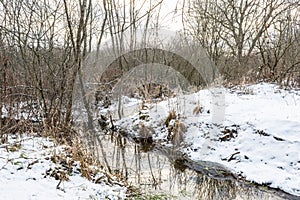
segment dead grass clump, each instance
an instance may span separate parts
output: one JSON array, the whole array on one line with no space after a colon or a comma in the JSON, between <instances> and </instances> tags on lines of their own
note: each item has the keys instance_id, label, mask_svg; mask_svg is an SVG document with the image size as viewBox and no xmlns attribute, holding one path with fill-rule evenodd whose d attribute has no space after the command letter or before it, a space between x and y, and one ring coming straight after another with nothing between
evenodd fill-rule
<instances>
[{"instance_id":1,"label":"dead grass clump","mask_svg":"<svg viewBox=\"0 0 300 200\"><path fill-rule=\"evenodd\" d=\"M164 123L166 127L169 127L171 120L175 120L177 118L176 113L176 111L172 110L173 111L169 112L169 114L165 121L165 123Z\"/></svg>"},{"instance_id":2,"label":"dead grass clump","mask_svg":"<svg viewBox=\"0 0 300 200\"><path fill-rule=\"evenodd\" d=\"M80 171L81 175L89 180L92 180L99 171L97 167L98 165L100 168L100 164L99 163L90 152L84 145L78 137L73 139L73 145L68 147L66 150L67 153L71 156L72 160L77 161L80 163Z\"/></svg>"},{"instance_id":3,"label":"dead grass clump","mask_svg":"<svg viewBox=\"0 0 300 200\"><path fill-rule=\"evenodd\" d=\"M81 141L79 137L75 135L69 137L67 141L61 133L57 139L58 133L52 135L58 144L65 146L63 148L63 152L57 154L56 150L54 150L53 154L50 158L52 162L57 164L59 166L55 168L51 168L46 171L46 176L50 176L55 178L57 180L64 181L68 181L70 176L74 174L79 174L89 180L93 180L102 167L99 163L88 150Z\"/></svg>"},{"instance_id":4,"label":"dead grass clump","mask_svg":"<svg viewBox=\"0 0 300 200\"><path fill-rule=\"evenodd\" d=\"M176 120L173 132L173 137L172 142L174 146L179 146L180 144L184 139L184 135L187 130L187 128L184 123L179 120Z\"/></svg>"},{"instance_id":5,"label":"dead grass clump","mask_svg":"<svg viewBox=\"0 0 300 200\"><path fill-rule=\"evenodd\" d=\"M185 125L179 118L176 114L176 113L174 110L170 112L167 118L164 123L168 130L168 134L167 139L172 142L173 145L175 146L179 146L181 142L182 142L184 138L184 134L187 130L186 126Z\"/></svg>"},{"instance_id":6,"label":"dead grass clump","mask_svg":"<svg viewBox=\"0 0 300 200\"><path fill-rule=\"evenodd\" d=\"M193 114L195 115L199 115L198 114L203 112L204 110L203 106L199 105L197 105L193 110Z\"/></svg>"}]
</instances>

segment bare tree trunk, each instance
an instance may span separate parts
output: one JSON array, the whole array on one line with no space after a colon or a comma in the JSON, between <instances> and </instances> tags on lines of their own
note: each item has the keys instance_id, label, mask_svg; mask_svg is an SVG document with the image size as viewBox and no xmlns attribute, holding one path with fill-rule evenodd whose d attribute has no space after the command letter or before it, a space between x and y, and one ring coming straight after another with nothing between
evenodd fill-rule
<instances>
[{"instance_id":1,"label":"bare tree trunk","mask_svg":"<svg viewBox=\"0 0 300 200\"><path fill-rule=\"evenodd\" d=\"M1 140L3 135L2 132L2 115L3 99L3 82L4 78L3 73L4 75L3 71L4 69L2 62L3 64L2 58L3 60L2 55L1 49L3 49L3 46L1 40L2 42L2 37L1 28L0 31L0 63L1 61L0 66L0 138Z\"/></svg>"},{"instance_id":2,"label":"bare tree trunk","mask_svg":"<svg viewBox=\"0 0 300 200\"><path fill-rule=\"evenodd\" d=\"M81 55L82 57L81 51L81 47L83 40L82 36L84 28L85 16L86 9L87 5L87 0L82 0L82 2L80 2L80 17L78 27L76 34L76 41L75 39L74 30L71 22L70 15L70 11L67 4L66 0L64 0L64 4L65 12L67 19L68 27L72 44L73 51L74 55L74 64L72 69L73 71L71 77L71 81L67 91L67 103L66 110L65 125L67 126L69 125L71 121L72 109L74 98L73 94L76 80L76 78L81 67Z\"/></svg>"}]
</instances>

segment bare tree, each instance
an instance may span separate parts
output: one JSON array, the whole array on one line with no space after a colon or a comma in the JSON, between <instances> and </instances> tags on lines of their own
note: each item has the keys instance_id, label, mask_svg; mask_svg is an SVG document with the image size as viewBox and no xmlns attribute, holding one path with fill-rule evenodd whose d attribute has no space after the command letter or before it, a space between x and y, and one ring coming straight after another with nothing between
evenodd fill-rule
<instances>
[{"instance_id":1,"label":"bare tree","mask_svg":"<svg viewBox=\"0 0 300 200\"><path fill-rule=\"evenodd\" d=\"M52 112L56 109L59 110L58 105L54 102L57 102L58 94L63 94L60 89L63 87L62 78L60 74L62 64L60 63L62 56L57 56L62 52L57 43L57 28L56 24L59 20L59 12L60 4L50 3L47 1L29 1L31 2L13 1L1 1L4 8L5 16L3 19L4 22L2 28L5 33L5 39L6 45L10 47L10 51L14 51L10 58L14 65L15 70L20 70L15 75L16 79L29 87L33 87L35 91L34 93L42 109L41 112L43 118L48 119L53 118L54 113ZM56 76L56 79L48 79L49 76Z\"/></svg>"},{"instance_id":2,"label":"bare tree","mask_svg":"<svg viewBox=\"0 0 300 200\"><path fill-rule=\"evenodd\" d=\"M291 8L291 4L284 0L257 0L253 1L243 0L232 0L228 1L222 0L195 0L189 7L188 14L186 19L187 27L186 31L199 41L208 51L211 57L219 64L224 64L220 62L220 58L230 61L229 65L235 65L239 67L246 67L249 61L257 51L258 42L279 18L284 13ZM226 68L226 70L230 70L230 68Z\"/></svg>"},{"instance_id":3,"label":"bare tree","mask_svg":"<svg viewBox=\"0 0 300 200\"><path fill-rule=\"evenodd\" d=\"M299 14L295 11L300 8L298 4L290 3L290 8L286 12L282 13L276 21L272 24L271 29L265 32L263 37L259 38L258 45L261 61L259 69L259 76L266 80L275 81L282 84L290 84L295 81L295 77L299 74L299 70L297 70L299 66L300 60L299 58L300 54L298 46L299 46L299 32L300 28L299 19Z\"/></svg>"},{"instance_id":4,"label":"bare tree","mask_svg":"<svg viewBox=\"0 0 300 200\"><path fill-rule=\"evenodd\" d=\"M220 26L217 20L211 18L208 13L216 13L218 12L217 7L207 1L196 1L191 5L189 5L188 11L188 15L184 17L185 30L188 35L192 35L207 51L210 56L217 64L221 56L224 53L225 43L220 36L223 35L223 30ZM216 14L215 18L218 17ZM192 18L194 20L189 20Z\"/></svg>"}]
</instances>

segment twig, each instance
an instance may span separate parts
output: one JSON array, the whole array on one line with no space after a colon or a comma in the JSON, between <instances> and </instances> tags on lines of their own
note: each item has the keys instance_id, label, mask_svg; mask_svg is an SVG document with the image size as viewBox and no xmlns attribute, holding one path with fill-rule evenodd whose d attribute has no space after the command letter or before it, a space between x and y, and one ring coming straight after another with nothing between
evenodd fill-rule
<instances>
[{"instance_id":1,"label":"twig","mask_svg":"<svg viewBox=\"0 0 300 200\"><path fill-rule=\"evenodd\" d=\"M233 157L241 152L237 152L233 154L232 154L228 160L226 161L231 162L229 161L236 159Z\"/></svg>"}]
</instances>

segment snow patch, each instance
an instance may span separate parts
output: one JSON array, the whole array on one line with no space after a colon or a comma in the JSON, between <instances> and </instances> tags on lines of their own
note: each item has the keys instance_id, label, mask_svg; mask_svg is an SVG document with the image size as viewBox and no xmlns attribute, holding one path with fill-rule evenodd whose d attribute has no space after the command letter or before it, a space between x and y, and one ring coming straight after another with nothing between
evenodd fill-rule
<instances>
[{"instance_id":1,"label":"snow patch","mask_svg":"<svg viewBox=\"0 0 300 200\"><path fill-rule=\"evenodd\" d=\"M187 130L184 140L181 147L181 151L185 152L193 161L201 160L217 162L222 164L234 172L243 175L247 180L259 183L263 183L275 188L279 188L291 194L300 196L300 92L295 90L285 90L274 84L261 83L259 84L251 85L228 89L224 89L220 102L213 99L216 94L214 88L202 90L196 93L168 99L168 100L150 105L147 114L151 117L146 121L140 120L137 112L124 118L116 123L121 127L126 129L134 135L139 135L133 128L133 124L139 124L144 123L153 128L155 133L154 139L160 140L164 139L166 145L170 145L166 139L167 131L164 122L171 111L174 110L179 114L179 120L186 124ZM195 114L193 111L198 104L204 108L202 113ZM223 116L218 116L216 124L213 116L216 112Z\"/></svg>"}]
</instances>

